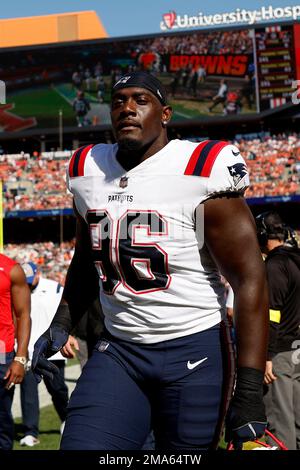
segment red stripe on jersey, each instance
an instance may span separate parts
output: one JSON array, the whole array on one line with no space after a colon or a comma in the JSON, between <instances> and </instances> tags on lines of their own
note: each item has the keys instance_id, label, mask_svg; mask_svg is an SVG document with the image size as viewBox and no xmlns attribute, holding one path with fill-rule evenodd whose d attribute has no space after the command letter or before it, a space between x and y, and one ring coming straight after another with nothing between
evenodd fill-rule
<instances>
[{"instance_id":1,"label":"red stripe on jersey","mask_svg":"<svg viewBox=\"0 0 300 470\"><path fill-rule=\"evenodd\" d=\"M211 149L204 164L203 168L199 176L208 177L210 176L212 168L216 159L220 152L224 147L228 145L228 143L223 141L216 143Z\"/></svg>"},{"instance_id":2,"label":"red stripe on jersey","mask_svg":"<svg viewBox=\"0 0 300 470\"><path fill-rule=\"evenodd\" d=\"M75 151L72 156L70 161L69 168L69 176L72 177L74 176L74 164L76 156L81 150L84 147L81 147Z\"/></svg>"},{"instance_id":3,"label":"red stripe on jersey","mask_svg":"<svg viewBox=\"0 0 300 470\"><path fill-rule=\"evenodd\" d=\"M86 147L85 148L82 152L79 158L78 169L78 176L84 176L84 166L87 155L89 151L94 145L95 144L91 144Z\"/></svg>"},{"instance_id":4,"label":"red stripe on jersey","mask_svg":"<svg viewBox=\"0 0 300 470\"><path fill-rule=\"evenodd\" d=\"M203 148L204 148L208 141L203 141L196 147L192 154L190 158L187 166L184 173L186 175L192 175L198 160L200 154Z\"/></svg>"}]
</instances>

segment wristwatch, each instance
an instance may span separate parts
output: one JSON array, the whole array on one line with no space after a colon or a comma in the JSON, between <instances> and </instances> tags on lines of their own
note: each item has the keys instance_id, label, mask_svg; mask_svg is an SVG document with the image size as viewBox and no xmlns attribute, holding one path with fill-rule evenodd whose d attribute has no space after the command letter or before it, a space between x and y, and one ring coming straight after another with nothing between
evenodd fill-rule
<instances>
[{"instance_id":1,"label":"wristwatch","mask_svg":"<svg viewBox=\"0 0 300 470\"><path fill-rule=\"evenodd\" d=\"M15 356L14 359L14 361L16 361L20 363L25 367L27 363L27 358L23 356Z\"/></svg>"}]
</instances>

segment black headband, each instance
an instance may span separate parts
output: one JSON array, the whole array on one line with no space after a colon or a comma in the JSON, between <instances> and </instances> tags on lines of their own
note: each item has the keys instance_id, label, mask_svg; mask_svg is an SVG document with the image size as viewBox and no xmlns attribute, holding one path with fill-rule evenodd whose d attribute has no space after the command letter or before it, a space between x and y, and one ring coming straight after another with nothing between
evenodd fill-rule
<instances>
[{"instance_id":1,"label":"black headband","mask_svg":"<svg viewBox=\"0 0 300 470\"><path fill-rule=\"evenodd\" d=\"M161 82L154 76L142 71L137 71L139 72L134 72L124 75L117 81L113 87L113 92L117 91L117 90L129 87L135 87L144 88L151 92L161 103L163 105L167 105L167 95L165 90Z\"/></svg>"}]
</instances>

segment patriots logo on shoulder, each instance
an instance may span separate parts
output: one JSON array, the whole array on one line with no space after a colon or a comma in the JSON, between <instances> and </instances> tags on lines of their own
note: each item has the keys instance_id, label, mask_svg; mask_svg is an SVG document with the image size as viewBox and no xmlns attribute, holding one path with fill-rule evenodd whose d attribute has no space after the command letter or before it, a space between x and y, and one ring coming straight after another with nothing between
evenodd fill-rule
<instances>
[{"instance_id":1,"label":"patriots logo on shoulder","mask_svg":"<svg viewBox=\"0 0 300 470\"><path fill-rule=\"evenodd\" d=\"M232 176L234 183L235 186L237 186L240 181L246 176L248 175L248 173L246 165L243 163L237 163L233 165L228 167L227 167L231 176Z\"/></svg>"}]
</instances>

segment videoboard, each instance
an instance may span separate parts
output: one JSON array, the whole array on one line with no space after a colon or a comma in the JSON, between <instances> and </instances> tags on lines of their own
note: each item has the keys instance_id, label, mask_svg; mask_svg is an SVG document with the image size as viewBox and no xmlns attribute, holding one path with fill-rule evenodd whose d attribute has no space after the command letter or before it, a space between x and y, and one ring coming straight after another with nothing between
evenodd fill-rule
<instances>
[{"instance_id":1,"label":"videoboard","mask_svg":"<svg viewBox=\"0 0 300 470\"><path fill-rule=\"evenodd\" d=\"M17 132L35 129L49 130L57 127L61 115L64 128L74 126L86 127L110 124L110 109L109 104L112 85L123 74L135 70L146 70L157 75L165 84L174 113L173 122L184 122L197 119L202 120L235 114L248 115L277 107L291 101L294 80L299 79L300 31L298 24L278 25L254 28L230 29L162 34L140 37L116 39L107 39L77 43L19 48L0 51L0 79L5 82L7 91L7 102L0 107L0 129L4 132Z\"/></svg>"}]
</instances>

